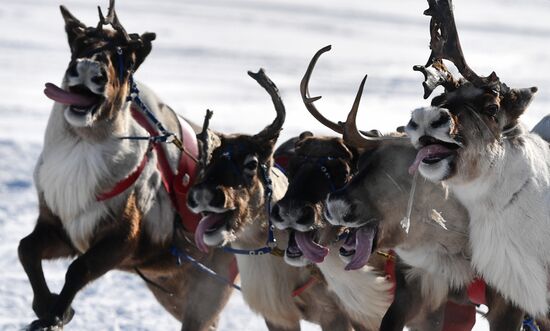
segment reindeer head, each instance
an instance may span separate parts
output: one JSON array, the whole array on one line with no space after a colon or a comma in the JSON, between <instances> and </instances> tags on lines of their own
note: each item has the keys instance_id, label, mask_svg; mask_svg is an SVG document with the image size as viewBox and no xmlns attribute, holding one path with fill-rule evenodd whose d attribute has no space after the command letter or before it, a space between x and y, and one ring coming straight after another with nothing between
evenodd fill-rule
<instances>
[{"instance_id":1,"label":"reindeer head","mask_svg":"<svg viewBox=\"0 0 550 331\"><path fill-rule=\"evenodd\" d=\"M506 138L521 143L521 139L514 139L522 129L518 125L518 118L527 108L537 88L513 89L502 83L494 72L487 77L478 76L466 63L462 51L454 19L451 0L428 0L430 7L424 14L431 16L430 28L431 36L430 46L432 51L426 66L415 66L414 69L423 73L425 77L424 88L424 99L428 97L437 86L442 85L446 92L432 99L431 106L414 110L411 119L406 128L412 142L419 150L417 157L411 168L411 172L419 170L423 176L433 181L452 179L466 182L478 177L491 165L493 158L498 156L498 147ZM443 63L444 58L454 63L463 77L457 81Z\"/></svg>"},{"instance_id":2,"label":"reindeer head","mask_svg":"<svg viewBox=\"0 0 550 331\"><path fill-rule=\"evenodd\" d=\"M265 195L266 178L269 174L272 163L272 157L273 149L285 119L285 109L276 86L266 75L262 69L257 73L247 73L253 78L271 95L277 114L276 120L256 135L219 135L219 145L211 152L211 158L188 195L188 206L196 213L201 213L205 216L200 223L195 236L197 244L201 250L207 250L207 246L214 246L225 245L236 239L246 226L260 216L267 217Z\"/></svg>"},{"instance_id":3,"label":"reindeer head","mask_svg":"<svg viewBox=\"0 0 550 331\"><path fill-rule=\"evenodd\" d=\"M354 153L344 144L342 139L337 137L316 137L310 132L303 132L296 141L294 151L289 157L286 172L289 182L289 186L283 198L273 206L271 215L272 223L280 229L288 229L291 233L289 240L289 245L285 252L285 262L295 266L302 266L311 262L318 263L322 262L328 251L323 245L336 237L339 230L325 229L329 226L323 219L323 203L328 193L332 192L344 186L350 177L353 165Z\"/></svg>"},{"instance_id":4,"label":"reindeer head","mask_svg":"<svg viewBox=\"0 0 550 331\"><path fill-rule=\"evenodd\" d=\"M65 21L65 27L71 52L71 60L66 71L61 88L50 83L46 84L45 95L64 106L64 116L67 122L74 128L91 127L97 127L99 123L112 121L123 107L129 92L129 80L133 72L139 67L151 50L151 43L155 38L155 33L135 34L128 34L122 26L114 9L114 0L110 0L108 15L105 18L98 7L100 20L96 27L88 27L72 15L64 6L60 7L62 15ZM106 29L105 25L110 25L113 29Z\"/></svg>"},{"instance_id":5,"label":"reindeer head","mask_svg":"<svg viewBox=\"0 0 550 331\"><path fill-rule=\"evenodd\" d=\"M356 131L354 114L346 123L335 123L326 118L318 111L313 102L321 97L310 98L308 86L313 69L320 55L331 49L329 45L316 53L312 59L301 83L301 91L303 100L310 113L323 124L332 129L339 134L343 134L345 138L335 137L316 137L309 132L302 133L296 143L294 152L289 158L287 173L289 181L289 186L285 195L273 208L272 215L273 224L282 229L290 228L292 232L297 231L294 236L296 241L291 239L287 248L285 258L290 264L299 265L309 261L320 263L328 251L322 245L331 244L342 231L342 227L329 224L325 221L322 214L323 204L328 194L339 191L346 185L355 169L358 154L366 149L374 147L379 136L378 132L372 131L364 135ZM342 249L341 255L346 262L350 262L349 268L352 269L360 263L354 262L354 251ZM352 108L352 113L356 114L364 81ZM355 232L353 230L348 239L354 241Z\"/></svg>"}]
</instances>

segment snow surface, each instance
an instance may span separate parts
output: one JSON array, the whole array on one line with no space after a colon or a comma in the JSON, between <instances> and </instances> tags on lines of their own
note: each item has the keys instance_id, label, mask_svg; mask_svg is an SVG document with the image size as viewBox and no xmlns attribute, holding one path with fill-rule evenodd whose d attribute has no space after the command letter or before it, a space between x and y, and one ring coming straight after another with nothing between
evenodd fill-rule
<instances>
[{"instance_id":1,"label":"snow surface","mask_svg":"<svg viewBox=\"0 0 550 331\"><path fill-rule=\"evenodd\" d=\"M359 122L363 128L388 131L407 122L410 110L428 103L422 99L421 75L411 70L412 65L425 63L428 56L428 18L421 14L428 4L422 0L367 1L361 0L320 1L308 0L186 0L126 1L118 0L117 8L121 21L129 32L155 31L158 37L152 52L136 76L155 90L169 105L195 122L201 122L206 108L214 109L213 128L227 132L256 132L273 119L274 112L268 97L245 72L263 67L280 89L288 110L283 140L306 129L329 134L304 110L298 90L299 82L308 62L316 50L328 44L333 44L333 50L321 58L311 82L312 95L324 95L317 107L333 120L343 120L350 107L360 80L365 73L369 74ZM57 0L0 0L0 250L0 330L17 330L35 318L31 308L31 288L17 258L16 248L19 240L31 231L37 214L36 198L32 181L32 169L41 148L43 134L52 103L42 93L44 82L59 83L70 57ZM455 2L455 12L465 54L471 67L480 74L487 75L494 69L508 85L518 87L539 86L538 96L522 119L532 127L547 111L550 103L550 0L463 0ZM111 272L78 293L73 305L78 313L65 330L177 330L179 324L159 306L137 277L120 272ZM235 293L222 315L220 330L266 330L263 321L248 309L239 293ZM97 23L96 5L107 7L109 1L68 0L63 3L79 18L91 26ZM62 286L68 261L45 262L46 277L54 291ZM486 322L478 322L474 330L487 330ZM316 326L304 322L303 330L319 330Z\"/></svg>"}]
</instances>

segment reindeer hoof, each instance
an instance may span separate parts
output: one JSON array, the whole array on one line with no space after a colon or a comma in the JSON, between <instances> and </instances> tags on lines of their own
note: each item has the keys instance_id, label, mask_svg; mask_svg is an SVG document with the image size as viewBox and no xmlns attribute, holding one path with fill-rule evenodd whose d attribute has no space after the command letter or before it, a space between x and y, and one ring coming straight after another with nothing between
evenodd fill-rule
<instances>
[{"instance_id":1,"label":"reindeer hoof","mask_svg":"<svg viewBox=\"0 0 550 331\"><path fill-rule=\"evenodd\" d=\"M62 321L63 325L65 325L69 323L72 319L74 317L75 311L72 307L69 307L66 311L63 316L63 320Z\"/></svg>"},{"instance_id":2,"label":"reindeer hoof","mask_svg":"<svg viewBox=\"0 0 550 331\"><path fill-rule=\"evenodd\" d=\"M25 331L62 331L63 329L63 322L60 318L56 317L55 317L51 319L41 319L33 321L26 329L25 327Z\"/></svg>"}]
</instances>

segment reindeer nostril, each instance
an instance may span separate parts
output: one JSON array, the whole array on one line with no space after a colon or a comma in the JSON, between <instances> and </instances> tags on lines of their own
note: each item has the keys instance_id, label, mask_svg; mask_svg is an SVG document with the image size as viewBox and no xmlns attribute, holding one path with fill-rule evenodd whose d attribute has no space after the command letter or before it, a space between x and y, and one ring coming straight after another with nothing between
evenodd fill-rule
<instances>
[{"instance_id":1,"label":"reindeer nostril","mask_svg":"<svg viewBox=\"0 0 550 331\"><path fill-rule=\"evenodd\" d=\"M211 207L224 208L225 202L225 195L221 189L215 189L213 193L213 196L210 202Z\"/></svg>"},{"instance_id":2,"label":"reindeer nostril","mask_svg":"<svg viewBox=\"0 0 550 331\"><path fill-rule=\"evenodd\" d=\"M195 196L193 191L190 191L187 198L187 203L188 207L193 209L198 207L198 204L196 200L195 201Z\"/></svg>"},{"instance_id":3,"label":"reindeer nostril","mask_svg":"<svg viewBox=\"0 0 550 331\"><path fill-rule=\"evenodd\" d=\"M425 146L430 145L437 143L437 140L434 138L433 137L424 135L419 138L420 145L421 144Z\"/></svg>"},{"instance_id":4,"label":"reindeer nostril","mask_svg":"<svg viewBox=\"0 0 550 331\"><path fill-rule=\"evenodd\" d=\"M98 85L104 85L107 81L107 77L104 75L98 75L92 78L91 79L92 82Z\"/></svg>"},{"instance_id":5,"label":"reindeer nostril","mask_svg":"<svg viewBox=\"0 0 550 331\"><path fill-rule=\"evenodd\" d=\"M314 210L312 207L308 206L307 206L302 210L302 214L300 218L296 221L298 224L305 225L309 225L314 223Z\"/></svg>"}]
</instances>

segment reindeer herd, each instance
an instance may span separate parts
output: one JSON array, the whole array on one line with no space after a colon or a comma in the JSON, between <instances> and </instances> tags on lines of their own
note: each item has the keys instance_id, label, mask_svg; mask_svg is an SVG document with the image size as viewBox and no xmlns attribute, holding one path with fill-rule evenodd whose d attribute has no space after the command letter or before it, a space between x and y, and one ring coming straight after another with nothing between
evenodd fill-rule
<instances>
[{"instance_id":1,"label":"reindeer herd","mask_svg":"<svg viewBox=\"0 0 550 331\"><path fill-rule=\"evenodd\" d=\"M241 294L251 309L264 317L268 330L300 330L300 320L312 321L326 331L421 330L463 331L473 329L478 304L489 307L485 315L492 331L549 330L550 269L550 119L547 115L531 133L518 121L538 89L514 89L503 83L494 72L487 77L477 75L465 62L454 20L451 0L429 0L431 51L427 65L413 67L424 75L424 99L441 85L444 92L431 99L431 106L414 110L408 123L393 132L359 131L356 120L366 75L344 123L326 119L314 104L320 97L310 97L309 82L318 59L331 48L325 46L314 55L299 87L305 107L321 123L336 132L334 136L317 136L307 131L274 148L285 121L285 107L278 90L263 70L248 74L271 96L276 114L275 120L255 135L217 132L209 129L210 112L201 128L178 115L147 87L132 77L151 51L155 33L127 33L117 17L112 0L106 16L99 9L99 24L90 28L60 6L72 55L60 87L47 82L44 93L55 102L48 122L43 148L34 172L40 210L34 230L20 242L18 254L33 291L32 308L38 317L25 330L60 330L75 316L71 303L82 287L116 268L139 275L163 307L182 323L182 331L216 330L218 318L239 278ZM72 258L60 293L51 293L42 270L42 260ZM455 77L443 62L454 64L462 77Z\"/></svg>"}]
</instances>

